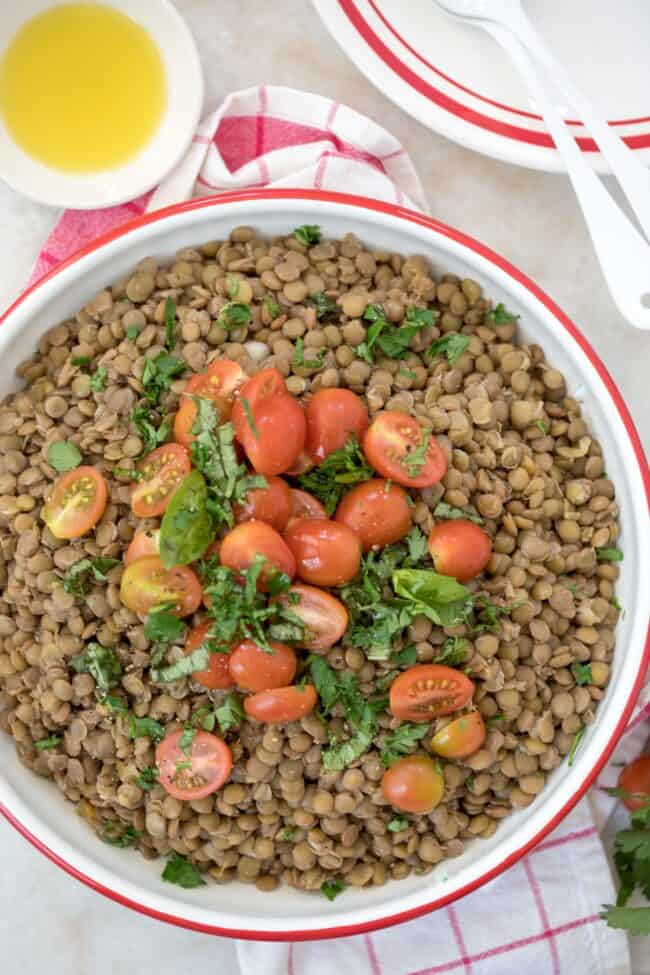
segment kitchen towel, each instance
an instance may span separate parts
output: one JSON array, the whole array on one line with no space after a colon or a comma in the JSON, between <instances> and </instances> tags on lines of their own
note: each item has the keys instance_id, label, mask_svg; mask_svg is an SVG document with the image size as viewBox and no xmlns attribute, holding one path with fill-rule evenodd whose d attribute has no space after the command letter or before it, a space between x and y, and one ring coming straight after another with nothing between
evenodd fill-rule
<instances>
[{"instance_id":1,"label":"kitchen towel","mask_svg":"<svg viewBox=\"0 0 650 975\"><path fill-rule=\"evenodd\" d=\"M607 830L616 803L597 787L543 842L505 874L451 906L407 924L368 934L314 943L272 944L239 941L238 954L242 975L441 975L456 972L468 975L608 975L642 975L631 971L626 934L611 930L598 918L601 905L615 900L615 890L600 833ZM153 193L114 208L93 212L65 211L46 243L34 270L33 281L99 235L141 214L188 198L250 187L320 188L370 196L422 210L428 209L418 177L405 149L379 125L342 104L320 96L280 87L263 86L232 94L202 122L184 159ZM649 735L650 695L647 688L612 761L601 777L601 786L615 784L619 764L640 754ZM215 941L215 961L218 968L218 945Z\"/></svg>"}]
</instances>

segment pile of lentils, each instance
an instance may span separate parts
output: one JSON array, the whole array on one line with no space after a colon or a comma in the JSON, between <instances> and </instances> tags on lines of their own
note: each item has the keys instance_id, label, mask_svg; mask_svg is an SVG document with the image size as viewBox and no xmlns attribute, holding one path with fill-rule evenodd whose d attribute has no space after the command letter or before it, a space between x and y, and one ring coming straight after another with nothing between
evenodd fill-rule
<instances>
[{"instance_id":1,"label":"pile of lentils","mask_svg":"<svg viewBox=\"0 0 650 975\"><path fill-rule=\"evenodd\" d=\"M428 872L444 858L460 855L469 839L492 836L500 820L532 802L594 716L608 681L618 607L614 594L618 565L597 559L597 549L616 544L618 529L614 485L606 476L601 452L563 378L538 345L517 343L515 317L495 311L476 281L438 272L424 257L368 249L353 235L308 245L291 236L266 241L248 227L237 227L228 239L181 250L170 264L149 257L75 314L43 335L34 354L17 369L24 385L0 405L0 728L14 738L18 759L37 774L49 778L103 839L120 830L147 859L179 852L217 882L240 879L269 892L282 882L314 892L333 874L357 888ZM433 661L450 632L468 639L467 673L476 684L474 701L489 726L485 746L466 759L444 765L445 800L429 815L407 817L395 828L395 812L381 796L379 751L374 747L341 772L324 771L320 755L328 736L316 713L280 728L245 720L231 746L235 765L229 782L213 796L185 803L169 796L157 782L140 788L140 772L154 765L154 745L148 736L131 738L124 720L101 703L93 677L68 665L90 639L116 651L123 667L121 685L135 714L175 727L224 692L210 692L186 677L169 686L153 684L143 622L120 602L121 563L81 599L65 591L60 579L83 556L121 559L136 529L127 473L147 448L130 415L141 398L143 366L165 348L165 304L170 295L177 306L178 336L174 353L195 373L221 355L237 361L252 375L261 365L279 368L292 395L305 398L321 387L347 387L365 398L371 416L381 409L406 411L434 433L450 461L442 483L413 495L415 523L427 534L438 502L478 511L494 544L480 592L514 607L493 631L475 635L466 625L447 632L418 616L407 634L421 663ZM93 534L69 542L55 539L40 517L41 506L57 474L47 461L50 442L68 439L109 481L109 503ZM362 313L369 303L381 303L390 322L399 325L412 304L437 310L436 324L420 329L403 361L380 356L371 365L355 354L368 329ZM327 652L329 666L357 676L368 697L393 664L373 661L344 641ZM226 331L217 320L237 278L237 301L251 304L251 323ZM470 338L466 350L453 362L424 355L435 339L457 331ZM163 398L163 411L174 412L187 378L179 377ZM385 711L379 718L379 735L398 723ZM314 294L332 298L322 319ZM55 746L39 749L35 743L54 738ZM455 716L434 721L433 732Z\"/></svg>"}]
</instances>

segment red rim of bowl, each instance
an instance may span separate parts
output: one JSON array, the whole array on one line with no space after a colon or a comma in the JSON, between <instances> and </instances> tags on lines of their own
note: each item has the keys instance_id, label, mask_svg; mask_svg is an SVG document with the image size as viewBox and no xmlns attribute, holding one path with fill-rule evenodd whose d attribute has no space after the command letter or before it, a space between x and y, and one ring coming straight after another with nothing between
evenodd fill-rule
<instances>
[{"instance_id":1,"label":"red rim of bowl","mask_svg":"<svg viewBox=\"0 0 650 975\"><path fill-rule=\"evenodd\" d=\"M555 150L555 144L548 132L527 128L497 119L474 109L455 99L423 78L403 61L377 34L359 9L356 0L337 0L339 7L364 41L377 57L404 82L429 101L466 122L484 130L518 142ZM536 119L535 114L523 112L491 100L449 78L428 62L411 47L374 3L370 0L371 7L397 40L419 60L458 89L472 95L484 103L506 110L523 118ZM650 132L620 137L631 149L636 150L650 147ZM592 153L600 152L596 143L591 137L582 136L575 138L582 151ZM632 125L648 122L646 118L612 121L609 125Z\"/></svg>"},{"instance_id":2,"label":"red rim of bowl","mask_svg":"<svg viewBox=\"0 0 650 975\"><path fill-rule=\"evenodd\" d=\"M392 204L360 196L316 190L254 189L227 193L196 199L145 214L110 231L84 247L47 273L24 292L0 317L0 325L33 292L84 257L139 228L178 214L231 203L269 199L282 200L311 200L354 207L382 213L421 227L461 244L501 270L521 285L548 310L581 348L598 374L614 403L625 428L637 459L650 509L650 472L637 431L619 390L595 351L571 321L551 299L525 275L503 258L473 238L426 215ZM459 890L438 897L423 905L370 921L301 931L242 930L205 924L162 912L133 900L98 882L69 863L32 833L4 806L0 804L0 811L11 825L34 846L65 871L94 890L123 905L150 917L202 933L254 940L281 941L305 941L361 934L411 920L440 908L477 889L513 865L562 821L595 780L611 754L626 725L642 685L646 668L650 660L650 628L649 624L643 655L632 691L608 743L588 776L553 818L526 843L508 856L499 864Z\"/></svg>"}]
</instances>

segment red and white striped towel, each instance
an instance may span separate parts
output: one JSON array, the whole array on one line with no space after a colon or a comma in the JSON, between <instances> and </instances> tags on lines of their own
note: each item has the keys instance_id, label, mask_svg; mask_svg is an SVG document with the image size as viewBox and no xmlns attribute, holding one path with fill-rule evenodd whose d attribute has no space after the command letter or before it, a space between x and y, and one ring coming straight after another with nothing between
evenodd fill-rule
<instances>
[{"instance_id":1,"label":"red and white striped towel","mask_svg":"<svg viewBox=\"0 0 650 975\"><path fill-rule=\"evenodd\" d=\"M594 789L550 837L501 877L446 909L408 924L369 935L315 943L280 944L238 943L238 955L243 975L427 975L515 975L642 975L641 970L631 971L628 940L623 933L608 929L599 918L601 904L614 901L614 888L601 836L615 804L602 792ZM203 121L184 160L151 195L108 210L64 213L40 254L32 281L100 234L138 215L194 196L254 186L342 189L424 210L427 204L411 160L396 139L374 122L343 105L320 96L279 87L263 86L230 95L219 109ZM629 761L643 750L650 726L650 688L644 694L613 761ZM618 769L610 765L601 776L601 785L614 785Z\"/></svg>"}]
</instances>

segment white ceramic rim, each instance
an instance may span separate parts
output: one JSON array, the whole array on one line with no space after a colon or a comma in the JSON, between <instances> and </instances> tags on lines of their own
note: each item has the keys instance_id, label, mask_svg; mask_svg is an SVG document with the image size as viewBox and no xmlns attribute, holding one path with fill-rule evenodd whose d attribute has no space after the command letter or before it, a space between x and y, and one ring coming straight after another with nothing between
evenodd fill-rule
<instances>
[{"instance_id":1,"label":"white ceramic rim","mask_svg":"<svg viewBox=\"0 0 650 975\"><path fill-rule=\"evenodd\" d=\"M0 114L0 177L15 190L36 201L53 206L84 210L111 207L134 199L151 190L179 163L191 143L201 116L204 93L203 76L198 52L192 34L171 0L96 0L97 4L111 6L133 19L145 29L156 43L164 65L167 81L167 104L159 125L149 141L136 156L119 167L94 173L68 173L46 166L23 151L8 132ZM0 14L0 56L19 28L43 9L75 0L23 0L22 4L7 6Z\"/></svg>"},{"instance_id":2,"label":"white ceramic rim","mask_svg":"<svg viewBox=\"0 0 650 975\"><path fill-rule=\"evenodd\" d=\"M493 102L426 67L379 8L377 0L311 0L323 22L345 53L376 87L402 109L431 129L466 147L496 159L529 168L552 172L567 172L542 119ZM617 131L645 164L650 166L650 118L615 123ZM571 127L586 158L596 172L608 173L610 168L583 126Z\"/></svg>"},{"instance_id":3,"label":"white ceramic rim","mask_svg":"<svg viewBox=\"0 0 650 975\"><path fill-rule=\"evenodd\" d=\"M416 245L441 247L451 260L455 255L478 274L487 276L517 309L528 310L533 319L560 333L567 358L577 357L582 372L603 389L598 405L604 407L628 478L633 531L624 543L636 568L626 643L626 661L615 689L583 741L572 770L563 765L563 783L530 806L510 842L466 871L467 879L452 889L431 885L408 894L397 892L378 908L364 905L345 910L342 904L315 899L313 911L290 919L294 927L287 929L288 914L279 913L262 925L257 915L216 910L201 897L205 890L154 893L120 877L58 835L47 820L0 776L0 811L30 842L71 875L114 900L157 919L207 933L260 940L306 940L356 934L408 920L438 908L479 887L512 865L562 820L595 779L611 753L630 716L650 658L650 627L644 617L650 581L650 563L646 557L650 525L650 472L629 413L609 374L581 333L538 287L502 258L469 237L422 214L379 201L342 194L304 190L252 190L190 201L144 216L106 234L55 269L21 296L0 320L0 354L42 310L76 280L128 253L134 243L155 249L156 233L190 235L195 242L210 237L207 227L217 219L229 227L281 219L288 228L308 220L322 225L326 234L332 221L353 221L360 234L378 230L409 233Z\"/></svg>"}]
</instances>

